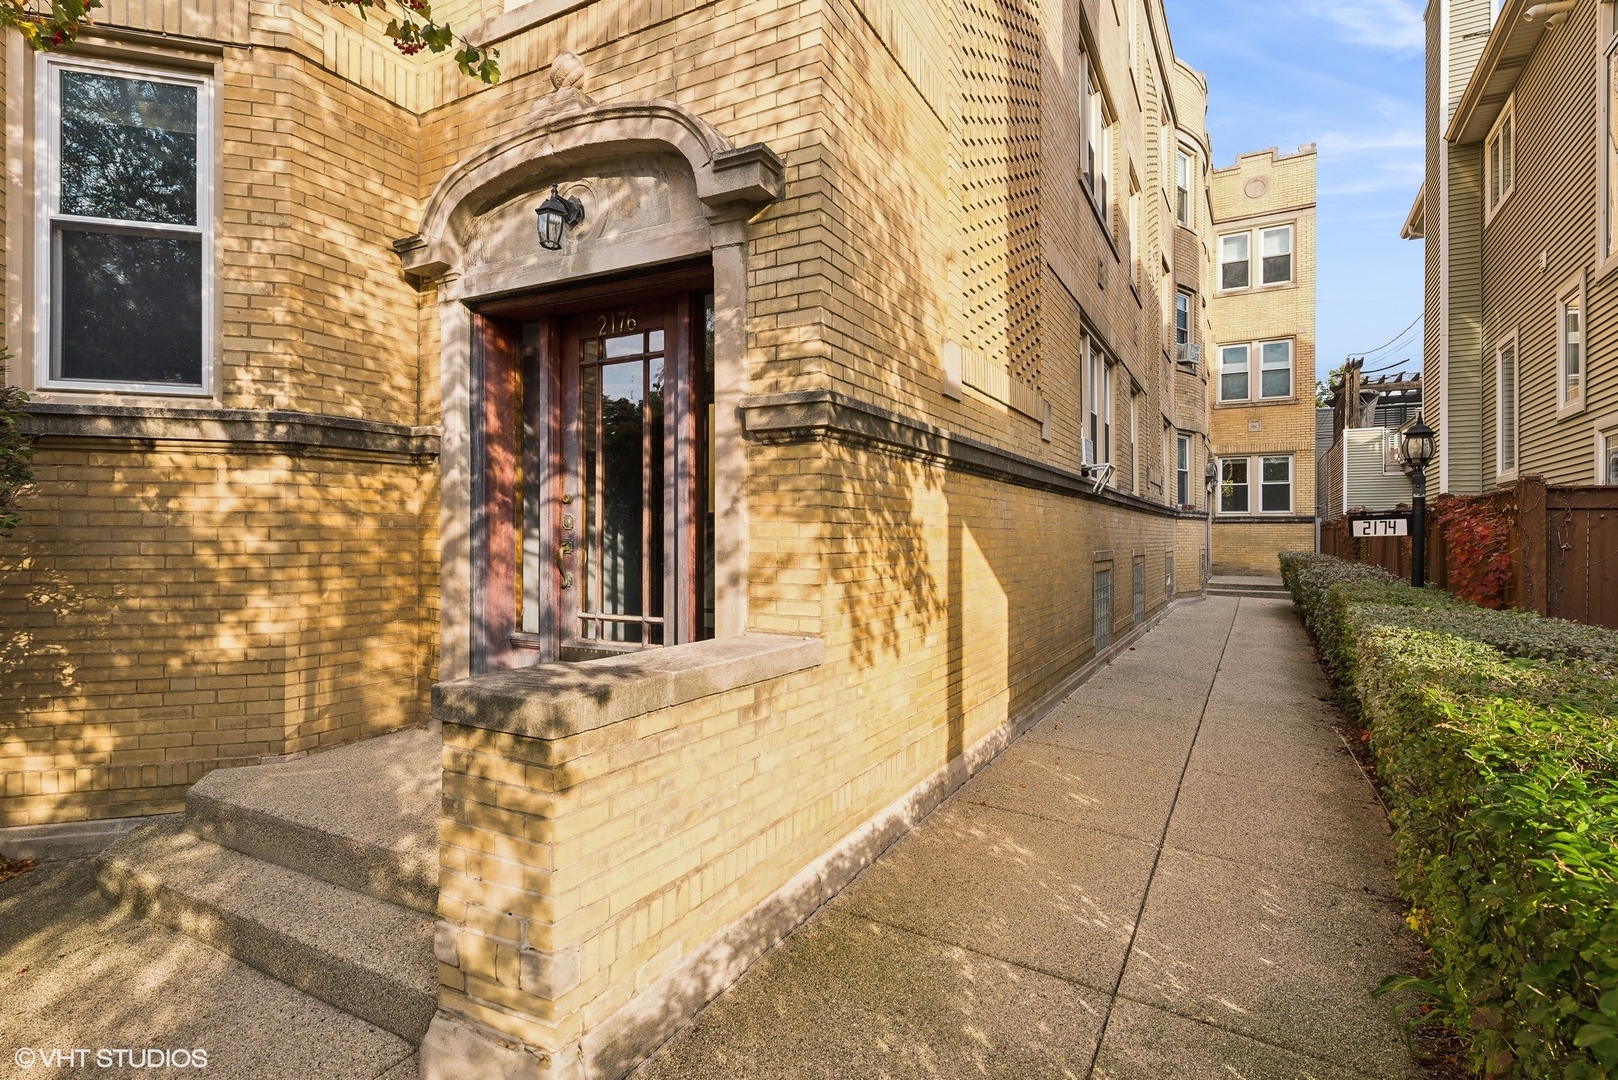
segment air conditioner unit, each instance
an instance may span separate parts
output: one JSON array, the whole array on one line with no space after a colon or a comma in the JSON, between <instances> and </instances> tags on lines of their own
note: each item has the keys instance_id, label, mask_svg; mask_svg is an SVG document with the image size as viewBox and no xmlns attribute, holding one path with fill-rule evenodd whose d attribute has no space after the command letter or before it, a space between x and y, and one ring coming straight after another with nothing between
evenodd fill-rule
<instances>
[{"instance_id":1,"label":"air conditioner unit","mask_svg":"<svg viewBox=\"0 0 1618 1080\"><path fill-rule=\"evenodd\" d=\"M1188 361L1192 366L1200 365L1203 351L1201 344L1190 344L1188 347Z\"/></svg>"}]
</instances>

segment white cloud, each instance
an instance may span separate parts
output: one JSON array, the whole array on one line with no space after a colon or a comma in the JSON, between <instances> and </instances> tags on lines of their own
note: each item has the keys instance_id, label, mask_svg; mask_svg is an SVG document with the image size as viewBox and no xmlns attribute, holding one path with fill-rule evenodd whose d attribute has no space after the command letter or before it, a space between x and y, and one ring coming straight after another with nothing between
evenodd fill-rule
<instances>
[{"instance_id":1,"label":"white cloud","mask_svg":"<svg viewBox=\"0 0 1618 1080\"><path fill-rule=\"evenodd\" d=\"M1419 50L1425 46L1425 32L1421 8L1409 0L1308 0L1306 7L1309 13L1335 25L1341 38L1347 42L1398 51Z\"/></svg>"}]
</instances>

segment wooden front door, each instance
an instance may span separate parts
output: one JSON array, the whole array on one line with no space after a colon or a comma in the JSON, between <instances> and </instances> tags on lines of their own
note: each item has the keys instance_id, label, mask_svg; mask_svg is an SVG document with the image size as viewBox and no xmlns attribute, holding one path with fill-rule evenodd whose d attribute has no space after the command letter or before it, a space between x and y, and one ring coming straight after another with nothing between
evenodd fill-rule
<instances>
[{"instance_id":1,"label":"wooden front door","mask_svg":"<svg viewBox=\"0 0 1618 1080\"><path fill-rule=\"evenodd\" d=\"M658 289L618 289L616 303L603 308L600 293L549 301L516 301L479 312L473 326L474 424L473 545L473 670L479 671L664 646L713 636L712 517L708 431L711 425L711 295L703 280L687 277Z\"/></svg>"}]
</instances>

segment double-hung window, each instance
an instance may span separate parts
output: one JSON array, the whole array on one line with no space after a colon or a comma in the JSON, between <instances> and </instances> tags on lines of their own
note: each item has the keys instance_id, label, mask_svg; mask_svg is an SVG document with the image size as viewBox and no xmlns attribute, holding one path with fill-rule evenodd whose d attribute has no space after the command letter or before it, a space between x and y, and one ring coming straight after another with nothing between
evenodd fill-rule
<instances>
[{"instance_id":1,"label":"double-hung window","mask_svg":"<svg viewBox=\"0 0 1618 1080\"><path fill-rule=\"evenodd\" d=\"M1598 29L1601 57L1601 98L1598 111L1601 121L1598 141L1600 148L1598 164L1601 179L1600 214L1600 262L1603 270L1613 256L1618 256L1618 9L1610 4L1600 4L1598 10Z\"/></svg>"},{"instance_id":2,"label":"double-hung window","mask_svg":"<svg viewBox=\"0 0 1618 1080\"><path fill-rule=\"evenodd\" d=\"M1292 458L1288 456L1265 456L1260 459L1260 511L1264 513L1290 513L1292 509Z\"/></svg>"},{"instance_id":3,"label":"double-hung window","mask_svg":"<svg viewBox=\"0 0 1618 1080\"><path fill-rule=\"evenodd\" d=\"M1219 400L1223 403L1257 400L1278 400L1291 398L1293 394L1293 344L1291 340L1283 340L1221 346L1220 352L1220 377ZM1257 383L1255 387L1252 368L1255 355L1258 361Z\"/></svg>"},{"instance_id":4,"label":"double-hung window","mask_svg":"<svg viewBox=\"0 0 1618 1080\"><path fill-rule=\"evenodd\" d=\"M1176 168L1175 211L1178 224L1188 228L1192 227L1191 178L1192 172L1192 159L1183 149L1177 153Z\"/></svg>"},{"instance_id":5,"label":"double-hung window","mask_svg":"<svg viewBox=\"0 0 1618 1080\"><path fill-rule=\"evenodd\" d=\"M1261 284L1266 285L1287 283L1293 281L1293 227L1288 225L1260 230L1261 268Z\"/></svg>"},{"instance_id":6,"label":"double-hung window","mask_svg":"<svg viewBox=\"0 0 1618 1080\"><path fill-rule=\"evenodd\" d=\"M1099 346L1092 341L1088 346L1087 380L1088 384L1088 426L1085 435L1086 463L1103 463L1111 461L1111 428L1113 365Z\"/></svg>"},{"instance_id":7,"label":"double-hung window","mask_svg":"<svg viewBox=\"0 0 1618 1080\"><path fill-rule=\"evenodd\" d=\"M1566 285L1558 297L1556 308L1557 376L1558 397L1557 406L1559 417L1573 414L1583 410L1586 356L1583 346L1585 339L1585 301L1583 279L1582 274Z\"/></svg>"},{"instance_id":8,"label":"double-hung window","mask_svg":"<svg viewBox=\"0 0 1618 1080\"><path fill-rule=\"evenodd\" d=\"M1221 481L1219 509L1221 513L1248 513L1250 509L1249 459L1245 458L1220 459L1220 473Z\"/></svg>"},{"instance_id":9,"label":"double-hung window","mask_svg":"<svg viewBox=\"0 0 1618 1080\"><path fill-rule=\"evenodd\" d=\"M1183 507L1191 505L1190 456L1191 458L1190 437L1179 433L1176 440L1176 504Z\"/></svg>"},{"instance_id":10,"label":"double-hung window","mask_svg":"<svg viewBox=\"0 0 1618 1080\"><path fill-rule=\"evenodd\" d=\"M1249 397L1250 375L1250 345L1223 346L1220 351L1220 401L1246 401Z\"/></svg>"},{"instance_id":11,"label":"double-hung window","mask_svg":"<svg viewBox=\"0 0 1618 1080\"><path fill-rule=\"evenodd\" d=\"M1514 134L1514 100L1509 99L1487 138L1485 152L1486 176L1485 181L1486 217L1491 217L1514 190L1515 157Z\"/></svg>"},{"instance_id":12,"label":"double-hung window","mask_svg":"<svg viewBox=\"0 0 1618 1080\"><path fill-rule=\"evenodd\" d=\"M1175 352L1176 360L1182 363L1189 361L1191 302L1191 295L1183 291L1177 291L1175 301Z\"/></svg>"},{"instance_id":13,"label":"double-hung window","mask_svg":"<svg viewBox=\"0 0 1618 1080\"><path fill-rule=\"evenodd\" d=\"M1260 396L1265 399L1288 398L1292 396L1293 359L1292 354L1292 342L1288 340L1265 342L1260 345Z\"/></svg>"},{"instance_id":14,"label":"double-hung window","mask_svg":"<svg viewBox=\"0 0 1618 1080\"><path fill-rule=\"evenodd\" d=\"M1496 396L1496 425L1497 473L1508 477L1515 474L1518 466L1518 416L1519 406L1518 383L1517 340L1514 334L1502 340L1497 347Z\"/></svg>"},{"instance_id":15,"label":"double-hung window","mask_svg":"<svg viewBox=\"0 0 1618 1080\"><path fill-rule=\"evenodd\" d=\"M1293 458L1289 455L1263 455L1252 457L1221 458L1219 463L1220 487L1219 513L1224 514L1285 514L1293 512ZM1252 498L1253 481L1256 475L1258 490L1258 503L1255 510Z\"/></svg>"},{"instance_id":16,"label":"double-hung window","mask_svg":"<svg viewBox=\"0 0 1618 1080\"><path fill-rule=\"evenodd\" d=\"M1251 272L1250 257L1251 237L1249 233L1239 233L1219 237L1220 288L1226 291L1249 288L1251 284Z\"/></svg>"},{"instance_id":17,"label":"double-hung window","mask_svg":"<svg viewBox=\"0 0 1618 1080\"><path fill-rule=\"evenodd\" d=\"M1294 281L1294 255L1295 231L1292 224L1261 228L1250 232L1226 234L1219 237L1220 290L1232 291L1250 288L1256 283L1260 286L1288 285Z\"/></svg>"},{"instance_id":18,"label":"double-hung window","mask_svg":"<svg viewBox=\"0 0 1618 1080\"><path fill-rule=\"evenodd\" d=\"M1081 118L1081 178L1089 190L1110 232L1111 228L1108 196L1111 162L1110 123L1103 94L1095 75L1094 67L1087 59L1083 67L1084 96Z\"/></svg>"},{"instance_id":19,"label":"double-hung window","mask_svg":"<svg viewBox=\"0 0 1618 1080\"><path fill-rule=\"evenodd\" d=\"M211 391L212 224L210 211L212 94L208 79L92 61L51 57L41 62L39 209L36 234L39 382L47 387L202 395Z\"/></svg>"}]
</instances>

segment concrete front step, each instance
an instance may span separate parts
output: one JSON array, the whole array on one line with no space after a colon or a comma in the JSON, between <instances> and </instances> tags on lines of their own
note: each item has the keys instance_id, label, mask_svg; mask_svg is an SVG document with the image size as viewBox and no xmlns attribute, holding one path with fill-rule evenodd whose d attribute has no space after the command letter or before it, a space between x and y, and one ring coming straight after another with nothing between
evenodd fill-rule
<instances>
[{"instance_id":1,"label":"concrete front step","mask_svg":"<svg viewBox=\"0 0 1618 1080\"><path fill-rule=\"evenodd\" d=\"M427 915L264 861L194 836L178 821L167 821L139 828L110 846L99 858L99 883L106 894L128 903L145 916L198 939L275 978L404 1039L419 1043L436 1008L437 976L432 946L433 920Z\"/></svg>"},{"instance_id":2,"label":"concrete front step","mask_svg":"<svg viewBox=\"0 0 1618 1080\"><path fill-rule=\"evenodd\" d=\"M198 837L344 888L431 915L437 911L441 738L435 731L405 730L299 759L270 764L213 771L192 787L187 796L186 826Z\"/></svg>"},{"instance_id":3,"label":"concrete front step","mask_svg":"<svg viewBox=\"0 0 1618 1080\"><path fill-rule=\"evenodd\" d=\"M1208 585L1208 594L1212 596L1237 596L1286 599L1290 597L1290 593L1278 578L1258 576L1214 574Z\"/></svg>"}]
</instances>

